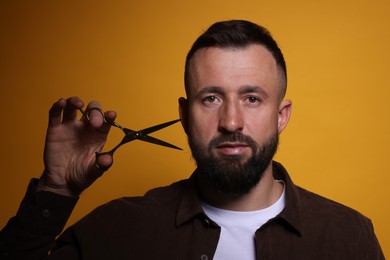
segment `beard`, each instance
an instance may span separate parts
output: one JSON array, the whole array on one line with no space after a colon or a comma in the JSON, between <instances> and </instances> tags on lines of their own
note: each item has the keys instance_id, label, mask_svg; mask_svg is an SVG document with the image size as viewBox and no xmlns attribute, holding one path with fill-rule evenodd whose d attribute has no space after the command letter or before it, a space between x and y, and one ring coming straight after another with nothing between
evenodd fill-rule
<instances>
[{"instance_id":1,"label":"beard","mask_svg":"<svg viewBox=\"0 0 390 260\"><path fill-rule=\"evenodd\" d=\"M277 150L279 138L277 132L267 139L264 143L259 146L252 138L241 133L231 133L223 134L211 140L207 147L199 143L193 135L188 135L188 140L192 153L192 155L196 162L199 173L204 176L209 185L215 189L225 194L234 195L239 195L248 193L252 188L258 184ZM242 155L225 156L221 158L218 158L212 154L212 150L220 144L226 142L239 142L248 145L252 151L251 156L245 160Z\"/></svg>"}]
</instances>

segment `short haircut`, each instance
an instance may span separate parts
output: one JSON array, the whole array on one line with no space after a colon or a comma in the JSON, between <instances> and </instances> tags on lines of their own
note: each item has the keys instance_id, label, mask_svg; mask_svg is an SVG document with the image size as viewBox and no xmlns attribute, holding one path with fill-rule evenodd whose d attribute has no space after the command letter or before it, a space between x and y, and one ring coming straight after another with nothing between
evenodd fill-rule
<instances>
[{"instance_id":1,"label":"short haircut","mask_svg":"<svg viewBox=\"0 0 390 260\"><path fill-rule=\"evenodd\" d=\"M237 48L244 48L252 44L258 44L264 46L272 55L281 73L282 79L281 88L281 97L285 96L287 85L287 75L286 64L282 52L268 30L261 26L245 20L231 20L227 21L216 22L212 25L201 35L197 39L192 46L186 57L184 81L187 95L188 95L190 86L189 77L190 62L194 55L199 49L211 47L224 48L236 47Z\"/></svg>"}]
</instances>

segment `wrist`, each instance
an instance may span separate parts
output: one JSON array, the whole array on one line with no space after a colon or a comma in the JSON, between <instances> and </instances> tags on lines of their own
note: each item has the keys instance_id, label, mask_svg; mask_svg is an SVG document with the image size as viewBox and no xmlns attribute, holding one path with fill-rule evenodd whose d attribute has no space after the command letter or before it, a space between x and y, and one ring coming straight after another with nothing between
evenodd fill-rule
<instances>
[{"instance_id":1,"label":"wrist","mask_svg":"<svg viewBox=\"0 0 390 260\"><path fill-rule=\"evenodd\" d=\"M36 191L44 191L51 192L56 194L75 198L79 196L79 194L77 194L72 191L65 185L52 185L47 183L44 179L44 177L41 177L38 181L36 188Z\"/></svg>"}]
</instances>

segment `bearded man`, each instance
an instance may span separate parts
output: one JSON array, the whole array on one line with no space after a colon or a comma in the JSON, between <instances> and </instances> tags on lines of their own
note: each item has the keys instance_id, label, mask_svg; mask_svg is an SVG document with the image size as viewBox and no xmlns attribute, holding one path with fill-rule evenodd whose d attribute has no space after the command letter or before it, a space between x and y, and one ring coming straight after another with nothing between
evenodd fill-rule
<instances>
[{"instance_id":1,"label":"bearded man","mask_svg":"<svg viewBox=\"0 0 390 260\"><path fill-rule=\"evenodd\" d=\"M284 99L287 85L287 73L283 55L277 44L266 29L249 21L233 20L215 23L195 41L187 56L185 68L185 85L187 98L179 98L180 115L197 168L189 179L180 181L169 186L151 190L142 197L117 199L98 208L57 237L61 232L81 192L95 181L112 163L111 154L105 154L96 158L95 153L103 146L110 128L106 122L113 122L116 116L115 112L102 113L100 102L91 102L87 105L88 117L77 118L77 111L85 105L79 98L60 99L51 107L45 149L45 172L39 180L33 180L17 214L0 233L0 250L2 259L227 259L384 259L370 220L356 211L303 189L295 185L282 165L272 160L277 149L279 134L286 128L291 112L291 101Z\"/></svg>"}]
</instances>

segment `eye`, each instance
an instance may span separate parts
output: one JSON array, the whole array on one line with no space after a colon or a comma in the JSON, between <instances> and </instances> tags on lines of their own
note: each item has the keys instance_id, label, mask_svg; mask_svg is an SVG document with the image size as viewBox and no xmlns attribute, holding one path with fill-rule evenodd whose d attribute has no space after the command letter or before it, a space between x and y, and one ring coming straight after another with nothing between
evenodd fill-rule
<instances>
[{"instance_id":1,"label":"eye","mask_svg":"<svg viewBox=\"0 0 390 260\"><path fill-rule=\"evenodd\" d=\"M253 104L256 103L260 103L261 101L261 99L257 97L253 96L249 96L247 99L248 102Z\"/></svg>"},{"instance_id":2,"label":"eye","mask_svg":"<svg viewBox=\"0 0 390 260\"><path fill-rule=\"evenodd\" d=\"M216 96L210 95L211 96L206 96L203 100L204 103L216 103L218 100Z\"/></svg>"}]
</instances>

